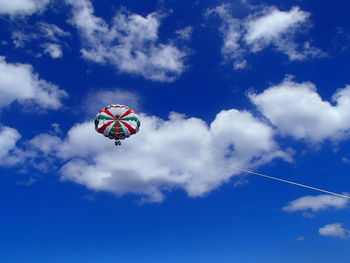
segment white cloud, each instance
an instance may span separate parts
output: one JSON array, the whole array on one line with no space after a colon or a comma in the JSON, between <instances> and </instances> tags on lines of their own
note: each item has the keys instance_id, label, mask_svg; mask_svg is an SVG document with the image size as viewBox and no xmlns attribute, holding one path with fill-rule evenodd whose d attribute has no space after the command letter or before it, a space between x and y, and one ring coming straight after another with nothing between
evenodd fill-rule
<instances>
[{"instance_id":1,"label":"white cloud","mask_svg":"<svg viewBox=\"0 0 350 263\"><path fill-rule=\"evenodd\" d=\"M301 242L305 240L305 237L304 236L300 236L295 238L294 237L293 242Z\"/></svg>"},{"instance_id":2,"label":"white cloud","mask_svg":"<svg viewBox=\"0 0 350 263\"><path fill-rule=\"evenodd\" d=\"M24 104L35 104L44 109L56 109L61 107L61 99L68 95L65 91L60 89L55 85L39 78L38 74L34 73L32 66L28 64L12 63L7 63L4 57L0 57L0 90L1 94L0 101L0 109L7 106L16 101L16 102Z\"/></svg>"},{"instance_id":3,"label":"white cloud","mask_svg":"<svg viewBox=\"0 0 350 263\"><path fill-rule=\"evenodd\" d=\"M13 32L12 32L11 36L13 43L14 44L16 48L20 48L25 46L26 43L30 41L33 37L33 34L28 34L30 33L25 34L24 32L19 31L15 31Z\"/></svg>"},{"instance_id":4,"label":"white cloud","mask_svg":"<svg viewBox=\"0 0 350 263\"><path fill-rule=\"evenodd\" d=\"M45 43L42 45L44 49L44 53L48 54L49 55L53 58L55 59L57 58L61 58L63 55L62 49L60 45L53 43Z\"/></svg>"},{"instance_id":5,"label":"white cloud","mask_svg":"<svg viewBox=\"0 0 350 263\"><path fill-rule=\"evenodd\" d=\"M11 16L20 15L30 15L36 12L40 12L44 10L49 2L51 1L49 0L1 0L0 9L0 14L11 15Z\"/></svg>"},{"instance_id":6,"label":"white cloud","mask_svg":"<svg viewBox=\"0 0 350 263\"><path fill-rule=\"evenodd\" d=\"M252 169L279 157L288 160L289 156L279 149L273 138L273 132L270 127L256 119L250 113L243 111L230 110L220 112L209 126L199 118L187 118L182 115L175 113L170 114L170 119L165 121L156 117L140 114L141 120L141 128L140 132L122 143L122 147L116 148L112 141L95 132L92 121L75 125L68 133L66 138L59 142L58 137L43 135L32 140L32 147L51 157L58 157L65 163L60 170L62 180L70 180L97 191L107 191L119 195L132 193L143 196L147 201L157 202L162 201L166 192L175 188L184 189L189 195L194 197L204 195L227 181L238 172L226 167L230 165L238 167ZM50 145L50 152L45 145Z\"/></svg>"},{"instance_id":7,"label":"white cloud","mask_svg":"<svg viewBox=\"0 0 350 263\"><path fill-rule=\"evenodd\" d=\"M274 7L263 9L263 12L257 16L249 17L245 23L246 31L244 38L245 42L250 45L253 52L259 51L272 44L276 46L279 50L284 51L288 54L291 52L294 53L295 48L293 42L290 38L295 34L297 30L303 27L306 27L310 14L301 10L297 7L293 7L290 11L281 11Z\"/></svg>"},{"instance_id":8,"label":"white cloud","mask_svg":"<svg viewBox=\"0 0 350 263\"><path fill-rule=\"evenodd\" d=\"M58 43L62 40L60 39L70 36L69 32L65 31L56 25L47 23L48 22L40 21L33 25L22 25L22 29L13 31L11 37L16 47L22 47L29 42L35 40L39 40L43 39L47 41Z\"/></svg>"},{"instance_id":9,"label":"white cloud","mask_svg":"<svg viewBox=\"0 0 350 263\"><path fill-rule=\"evenodd\" d=\"M235 61L233 65L233 66L235 70L244 69L248 67L248 62L246 60L242 59L242 60Z\"/></svg>"},{"instance_id":10,"label":"white cloud","mask_svg":"<svg viewBox=\"0 0 350 263\"><path fill-rule=\"evenodd\" d=\"M39 134L28 142L30 146L38 150L46 155L47 155L53 152L61 142L61 140L58 136L47 134Z\"/></svg>"},{"instance_id":11,"label":"white cloud","mask_svg":"<svg viewBox=\"0 0 350 263\"><path fill-rule=\"evenodd\" d=\"M340 55L345 53L346 52L350 49L350 34L348 31L341 27L338 27L335 29L336 33L332 41L333 45L333 52L334 52Z\"/></svg>"},{"instance_id":12,"label":"white cloud","mask_svg":"<svg viewBox=\"0 0 350 263\"><path fill-rule=\"evenodd\" d=\"M50 24L46 22L42 21L41 21L36 24L36 26L37 28L40 33L41 36L46 38L47 39L52 41L59 42L60 38L62 38L70 36L70 33L66 31L65 31L56 25L54 24Z\"/></svg>"},{"instance_id":13,"label":"white cloud","mask_svg":"<svg viewBox=\"0 0 350 263\"><path fill-rule=\"evenodd\" d=\"M13 31L11 35L12 41L16 48L23 48L29 43L34 42L34 47L41 47L43 50L43 52L49 55L53 58L57 58L62 57L63 53L61 43L63 38L67 38L71 34L63 30L56 25L41 21L33 25L27 25L19 30ZM28 47L24 50L28 51Z\"/></svg>"},{"instance_id":14,"label":"white cloud","mask_svg":"<svg viewBox=\"0 0 350 263\"><path fill-rule=\"evenodd\" d=\"M262 93L258 94L250 93L249 97L262 113L272 124L276 126L283 135L289 135L299 139L304 139L309 140L314 143L328 139L335 140L341 140L349 137L350 127L350 86L346 86L344 89L340 89L334 94L332 99L335 105L323 100L316 91L315 85L310 82L296 83L288 76L283 82L275 86L270 87Z\"/></svg>"},{"instance_id":15,"label":"white cloud","mask_svg":"<svg viewBox=\"0 0 350 263\"><path fill-rule=\"evenodd\" d=\"M94 16L94 10L90 1L86 0L66 0L73 8L73 17L71 21L78 29L81 35L83 47L81 51L84 58L102 64L110 64L116 67L120 71L140 75L147 79L159 81L172 81L180 75L185 70L184 59L186 52L181 50L171 43L159 43L158 36L158 31L160 24L161 15L153 12L145 17L137 14L130 14L125 10L121 10L114 18L110 26L101 18Z\"/></svg>"},{"instance_id":16,"label":"white cloud","mask_svg":"<svg viewBox=\"0 0 350 263\"><path fill-rule=\"evenodd\" d=\"M320 50L312 46L310 40L304 42L299 44L294 40L299 33L305 33L310 26L310 13L303 11L298 7L294 7L287 11L282 11L273 6L264 8L242 19L234 18L231 13L230 5L226 4L207 10L206 15L216 14L220 16L223 22L220 30L223 35L223 44L221 48L222 53L226 62L233 61L233 65L235 69L241 69L248 66L247 62L245 58L250 52L255 53L269 47L273 47L278 51L287 55L291 61L296 60L303 60L312 57L324 56L325 54Z\"/></svg>"},{"instance_id":17,"label":"white cloud","mask_svg":"<svg viewBox=\"0 0 350 263\"><path fill-rule=\"evenodd\" d=\"M4 126L0 126L0 164L8 163L7 162L7 157L10 152L15 149L16 145L16 142L20 139L21 135L19 133L16 129Z\"/></svg>"},{"instance_id":18,"label":"white cloud","mask_svg":"<svg viewBox=\"0 0 350 263\"><path fill-rule=\"evenodd\" d=\"M184 28L176 31L175 33L177 34L179 38L185 41L189 41L191 39L193 31L193 27L189 26L188 26Z\"/></svg>"},{"instance_id":19,"label":"white cloud","mask_svg":"<svg viewBox=\"0 0 350 263\"><path fill-rule=\"evenodd\" d=\"M342 239L350 239L350 231L344 228L342 224L340 223L335 223L333 224L329 224L319 228L319 233L321 236L325 236L330 237Z\"/></svg>"},{"instance_id":20,"label":"white cloud","mask_svg":"<svg viewBox=\"0 0 350 263\"><path fill-rule=\"evenodd\" d=\"M18 181L17 180L16 185L29 187L30 186L34 184L36 181L37 183L37 179L35 179L31 177L30 178L26 180Z\"/></svg>"},{"instance_id":21,"label":"white cloud","mask_svg":"<svg viewBox=\"0 0 350 263\"><path fill-rule=\"evenodd\" d=\"M221 52L226 62L233 60L235 69L240 69L244 68L248 65L244 57L247 51L243 46L242 39L244 32L243 23L238 18L234 18L231 14L230 5L226 4L221 5L215 8L207 10L206 15L207 17L211 15L215 14L219 15L223 22L222 27L221 25L220 30L223 36L223 44L221 48Z\"/></svg>"},{"instance_id":22,"label":"white cloud","mask_svg":"<svg viewBox=\"0 0 350 263\"><path fill-rule=\"evenodd\" d=\"M297 7L293 7L290 11L279 11L276 7L272 7L264 10L262 15L255 18L248 19L247 25L247 33L245 37L248 44L254 44L259 41L264 42L268 44L279 38L283 34L289 31L293 31L299 26L307 21L310 15L309 13L302 11Z\"/></svg>"},{"instance_id":23,"label":"white cloud","mask_svg":"<svg viewBox=\"0 0 350 263\"><path fill-rule=\"evenodd\" d=\"M283 207L283 210L286 211L290 212L303 211L311 210L315 212L328 209L330 208L339 209L347 208L349 205L349 199L328 195L320 195L316 196L305 196L290 202L287 206Z\"/></svg>"},{"instance_id":24,"label":"white cloud","mask_svg":"<svg viewBox=\"0 0 350 263\"><path fill-rule=\"evenodd\" d=\"M51 125L52 129L48 134L39 134L30 140L24 141L19 141L20 137L21 137L17 131L11 128L5 127L12 131L12 136L7 130L8 143L12 137L12 143L6 145L12 145L8 149L7 153L2 159L0 155L0 166L16 167L17 171L20 173L27 173L29 168L38 170L42 173L46 173L56 171L59 167L59 162L54 156L57 152L58 144L62 143L62 140L57 136L63 134L56 122ZM32 178L28 180L20 181L19 184L24 185L30 185L32 182ZM4 139L0 134L0 140ZM0 141L0 149L2 145L2 141Z\"/></svg>"}]
</instances>

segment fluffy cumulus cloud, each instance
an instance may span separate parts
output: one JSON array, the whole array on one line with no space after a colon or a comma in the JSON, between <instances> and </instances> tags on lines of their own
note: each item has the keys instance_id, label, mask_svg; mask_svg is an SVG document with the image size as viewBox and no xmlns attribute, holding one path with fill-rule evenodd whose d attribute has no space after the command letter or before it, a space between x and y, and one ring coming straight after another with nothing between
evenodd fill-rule
<instances>
[{"instance_id":1,"label":"fluffy cumulus cloud","mask_svg":"<svg viewBox=\"0 0 350 263\"><path fill-rule=\"evenodd\" d=\"M46 155L46 159L59 158L64 164L60 170L62 180L70 180L97 191L107 191L119 195L130 193L141 195L147 201L158 202L162 201L166 192L174 188L183 189L192 197L201 196L216 188L227 181L238 172L228 167L233 166L253 169L278 157L289 160L289 155L280 150L273 139L273 130L247 112L234 110L227 110L219 113L210 125L197 118L188 118L176 113L171 113L168 120L164 120L157 117L140 114L142 122L140 132L132 137L122 142L122 146L117 149L112 141L95 132L92 122L81 123L74 126L63 140L53 135L43 134L31 141L32 149Z\"/></svg>"},{"instance_id":2,"label":"fluffy cumulus cloud","mask_svg":"<svg viewBox=\"0 0 350 263\"><path fill-rule=\"evenodd\" d=\"M178 77L185 69L184 60L186 52L181 50L172 43L160 43L158 39L158 31L160 24L161 15L156 13L152 13L146 16L130 13L125 10L118 11L110 26L101 18L95 16L93 7L90 1L86 0L66 0L66 2L72 6L72 16L71 23L76 26L81 35L83 47L81 51L84 58L102 64L109 63L122 72L132 73L143 76L144 78L159 81L171 81Z\"/></svg>"},{"instance_id":3,"label":"fluffy cumulus cloud","mask_svg":"<svg viewBox=\"0 0 350 263\"><path fill-rule=\"evenodd\" d=\"M13 149L14 151L17 142L20 138L21 137L19 133L16 129L4 126L0 126L0 165L4 164L9 163L8 156Z\"/></svg>"},{"instance_id":4,"label":"fluffy cumulus cloud","mask_svg":"<svg viewBox=\"0 0 350 263\"><path fill-rule=\"evenodd\" d=\"M50 1L51 0L2 0L0 6L0 14L4 14L13 16L18 15L30 15L36 12L39 12L44 10L47 5Z\"/></svg>"},{"instance_id":5,"label":"fluffy cumulus cloud","mask_svg":"<svg viewBox=\"0 0 350 263\"><path fill-rule=\"evenodd\" d=\"M261 10L246 17L241 19L233 17L229 4L225 4L207 11L207 15L216 14L220 16L223 22L221 29L223 36L223 45L221 49L223 55L226 61L232 61L235 69L245 68L248 64L245 58L248 53L255 53L269 47L273 47L278 51L287 55L291 61L296 60L303 60L311 57L315 57L325 55L320 50L312 46L309 40L299 44L295 41L296 35L306 31L310 26L310 13L300 10L300 7L294 7L287 11L282 11L275 7L265 7Z\"/></svg>"},{"instance_id":6,"label":"fluffy cumulus cloud","mask_svg":"<svg viewBox=\"0 0 350 263\"><path fill-rule=\"evenodd\" d=\"M271 123L276 126L283 135L289 135L299 139L309 140L313 143L321 142L327 139L336 140L341 140L349 137L350 127L350 86L340 89L334 94L332 99L334 105L329 102L322 99L317 92L314 84L310 82L296 83L289 76L281 83L269 88L262 93L258 94L251 93L249 96L251 100Z\"/></svg>"},{"instance_id":7,"label":"fluffy cumulus cloud","mask_svg":"<svg viewBox=\"0 0 350 263\"><path fill-rule=\"evenodd\" d=\"M0 101L0 109L16 101L16 102L24 104L34 104L45 109L56 109L61 107L61 99L67 96L65 91L60 89L55 85L40 78L33 70L32 66L28 64L14 63L7 63L4 57L0 57L0 90L1 94Z\"/></svg>"},{"instance_id":8,"label":"fluffy cumulus cloud","mask_svg":"<svg viewBox=\"0 0 350 263\"><path fill-rule=\"evenodd\" d=\"M319 234L322 236L337 238L342 239L350 239L350 231L344 228L342 224L340 223L335 223L333 224L328 224L320 228L319 229Z\"/></svg>"},{"instance_id":9,"label":"fluffy cumulus cloud","mask_svg":"<svg viewBox=\"0 0 350 263\"><path fill-rule=\"evenodd\" d=\"M330 208L339 209L347 208L349 205L349 199L328 195L319 195L317 196L306 196L302 197L290 202L287 206L283 207L284 212L285 211L291 212L302 211L306 211L310 210L313 212L315 212L328 209Z\"/></svg>"}]
</instances>

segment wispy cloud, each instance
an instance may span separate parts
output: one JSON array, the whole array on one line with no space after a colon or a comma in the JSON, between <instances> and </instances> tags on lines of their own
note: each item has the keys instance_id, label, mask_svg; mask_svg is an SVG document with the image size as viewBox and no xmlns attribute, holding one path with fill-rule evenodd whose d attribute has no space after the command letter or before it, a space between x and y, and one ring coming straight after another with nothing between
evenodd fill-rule
<instances>
[{"instance_id":1,"label":"wispy cloud","mask_svg":"<svg viewBox=\"0 0 350 263\"><path fill-rule=\"evenodd\" d=\"M23 28L13 31L11 35L12 41L16 48L21 48L28 52L28 44L32 43L36 44L34 50L36 50L39 46L42 50L38 51L37 57L43 54L49 55L53 58L59 58L63 56L62 46L64 39L70 36L70 33L60 28L56 25L41 21L33 25L29 25L21 24ZM30 48L29 51L33 52Z\"/></svg>"},{"instance_id":2,"label":"wispy cloud","mask_svg":"<svg viewBox=\"0 0 350 263\"><path fill-rule=\"evenodd\" d=\"M177 34L179 39L186 41L190 40L192 36L193 31L193 27L189 26L186 27L182 29L177 30L175 33Z\"/></svg>"},{"instance_id":3,"label":"wispy cloud","mask_svg":"<svg viewBox=\"0 0 350 263\"><path fill-rule=\"evenodd\" d=\"M340 223L335 223L333 224L328 224L320 228L319 229L319 234L322 236L337 238L342 239L350 239L350 231L344 228L342 224Z\"/></svg>"},{"instance_id":4,"label":"wispy cloud","mask_svg":"<svg viewBox=\"0 0 350 263\"><path fill-rule=\"evenodd\" d=\"M61 58L63 55L62 49L60 45L53 43L45 43L42 45L44 49L44 53L48 54L49 55L53 58Z\"/></svg>"},{"instance_id":5,"label":"wispy cloud","mask_svg":"<svg viewBox=\"0 0 350 263\"><path fill-rule=\"evenodd\" d=\"M282 208L283 210L288 212L307 211L317 212L320 211L333 208L334 209L343 209L349 207L349 203L350 203L349 199L347 199L330 195L319 195L317 196L306 196L302 197L290 202L289 203L288 205Z\"/></svg>"},{"instance_id":6,"label":"wispy cloud","mask_svg":"<svg viewBox=\"0 0 350 263\"><path fill-rule=\"evenodd\" d=\"M305 240L305 237L304 236L300 236L295 238L294 237L293 242L301 242Z\"/></svg>"}]
</instances>

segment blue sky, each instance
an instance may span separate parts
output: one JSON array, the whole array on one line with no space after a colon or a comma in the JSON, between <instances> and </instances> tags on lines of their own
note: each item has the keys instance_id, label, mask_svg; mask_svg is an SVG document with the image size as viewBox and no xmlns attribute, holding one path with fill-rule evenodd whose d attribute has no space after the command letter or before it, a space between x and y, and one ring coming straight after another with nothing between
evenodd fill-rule
<instances>
[{"instance_id":1,"label":"blue sky","mask_svg":"<svg viewBox=\"0 0 350 263\"><path fill-rule=\"evenodd\" d=\"M333 196L251 175L244 174L228 166L246 169L344 194L349 193L350 143L350 89L349 76L350 40L349 3L325 1L202 1L34 0L2 0L0 6L0 212L0 259L4 262L107 262L179 262L183 263L270 262L297 262L338 263L349 262L350 216L348 199ZM125 104L136 110L141 120L140 132L123 141L121 148L94 130L93 120L98 110L110 104Z\"/></svg>"}]
</instances>

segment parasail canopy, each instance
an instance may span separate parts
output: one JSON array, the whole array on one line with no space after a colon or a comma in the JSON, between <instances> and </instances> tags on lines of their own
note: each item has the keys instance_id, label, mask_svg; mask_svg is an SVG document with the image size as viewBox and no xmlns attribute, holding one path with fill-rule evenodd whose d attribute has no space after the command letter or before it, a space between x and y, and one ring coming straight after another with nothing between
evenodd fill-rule
<instances>
[{"instance_id":1,"label":"parasail canopy","mask_svg":"<svg viewBox=\"0 0 350 263\"><path fill-rule=\"evenodd\" d=\"M97 114L94 122L96 131L111 139L120 140L127 138L139 131L140 123L139 119L135 112L135 111L124 105L112 104L100 110L101 111Z\"/></svg>"}]
</instances>

